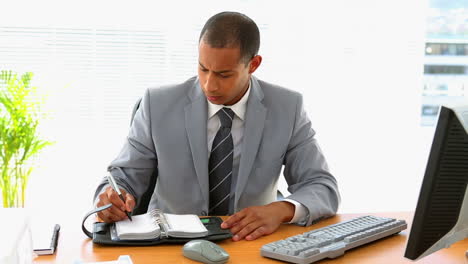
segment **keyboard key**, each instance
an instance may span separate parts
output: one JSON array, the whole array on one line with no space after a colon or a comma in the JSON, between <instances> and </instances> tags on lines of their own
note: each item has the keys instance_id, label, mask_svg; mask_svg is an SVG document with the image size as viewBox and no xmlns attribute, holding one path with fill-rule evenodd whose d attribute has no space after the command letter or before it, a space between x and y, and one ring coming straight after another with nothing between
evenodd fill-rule
<instances>
[{"instance_id":1,"label":"keyboard key","mask_svg":"<svg viewBox=\"0 0 468 264\"><path fill-rule=\"evenodd\" d=\"M300 256L305 257L309 257L316 254L320 252L319 249L315 248L311 249L305 251L300 254Z\"/></svg>"}]
</instances>

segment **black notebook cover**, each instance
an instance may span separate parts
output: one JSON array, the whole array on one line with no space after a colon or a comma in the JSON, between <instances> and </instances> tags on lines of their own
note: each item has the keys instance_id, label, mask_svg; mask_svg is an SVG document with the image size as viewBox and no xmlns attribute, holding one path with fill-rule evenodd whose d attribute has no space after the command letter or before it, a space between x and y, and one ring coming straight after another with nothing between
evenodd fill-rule
<instances>
[{"instance_id":1,"label":"black notebook cover","mask_svg":"<svg viewBox=\"0 0 468 264\"><path fill-rule=\"evenodd\" d=\"M208 235L203 237L191 238L163 237L150 240L112 240L111 231L114 223L97 222L93 224L93 229L92 233L87 230L84 224L88 217L93 214L106 209L113 205L110 204L96 209L88 213L83 220L82 229L85 234L92 239L94 244L121 246L147 246L167 243L178 244L187 242L194 239L203 239L213 241L217 241L227 239L232 237L232 235L228 229L223 229L220 227L223 220L219 217L201 217L200 219L208 231Z\"/></svg>"}]
</instances>

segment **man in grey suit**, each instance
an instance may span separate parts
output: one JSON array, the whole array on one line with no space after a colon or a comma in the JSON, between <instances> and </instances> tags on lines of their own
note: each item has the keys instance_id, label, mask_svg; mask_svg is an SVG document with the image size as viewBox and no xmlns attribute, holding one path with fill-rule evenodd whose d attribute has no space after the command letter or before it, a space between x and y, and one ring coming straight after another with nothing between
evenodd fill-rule
<instances>
[{"instance_id":1,"label":"man in grey suit","mask_svg":"<svg viewBox=\"0 0 468 264\"><path fill-rule=\"evenodd\" d=\"M198 75L181 84L165 86L147 90L135 115L128 137L121 152L108 168L113 175L125 196L126 202L122 202L105 180L97 188L95 198L96 205L115 204L111 208L98 214L106 223L126 219L126 213L139 206L141 198L156 177L156 183L147 210L157 208L169 213L207 215L230 215L220 227L231 229L234 241L245 239L250 240L272 233L283 223L310 225L318 220L335 214L340 200L336 179L330 174L324 157L314 137L315 133L303 108L302 96L298 93L257 79L252 75L261 64L263 58L257 54L260 42L259 30L254 21L242 14L234 12L224 12L211 17L202 29L199 40L199 56ZM284 173L291 195L280 201L276 200L278 177L284 164Z\"/></svg>"}]
</instances>

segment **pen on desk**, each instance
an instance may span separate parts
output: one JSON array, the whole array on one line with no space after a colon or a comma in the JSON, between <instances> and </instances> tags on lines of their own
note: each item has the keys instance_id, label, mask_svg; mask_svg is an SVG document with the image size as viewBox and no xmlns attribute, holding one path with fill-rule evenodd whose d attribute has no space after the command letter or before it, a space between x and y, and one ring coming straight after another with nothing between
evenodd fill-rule
<instances>
[{"instance_id":1,"label":"pen on desk","mask_svg":"<svg viewBox=\"0 0 468 264\"><path fill-rule=\"evenodd\" d=\"M109 173L107 177L109 182L111 186L117 193L122 201L125 203L125 200L116 183L114 178L113 177L111 173ZM132 220L130 213L131 212L126 211L126 213L131 222Z\"/></svg>"}]
</instances>

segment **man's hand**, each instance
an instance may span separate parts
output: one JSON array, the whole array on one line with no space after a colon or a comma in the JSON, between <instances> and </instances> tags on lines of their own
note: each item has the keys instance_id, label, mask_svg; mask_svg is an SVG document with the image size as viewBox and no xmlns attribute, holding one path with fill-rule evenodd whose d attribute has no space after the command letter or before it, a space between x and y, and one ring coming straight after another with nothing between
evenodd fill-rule
<instances>
[{"instance_id":1,"label":"man's hand","mask_svg":"<svg viewBox=\"0 0 468 264\"><path fill-rule=\"evenodd\" d=\"M125 199L125 203L121 200L118 194L109 186L108 186L105 191L98 196L99 200L96 207L100 207L112 203L113 206L105 210L98 213L99 218L105 222L109 223L119 221L128 218L125 212L131 212L135 206L135 200L133 196L122 189L120 189L122 195Z\"/></svg>"},{"instance_id":2,"label":"man's hand","mask_svg":"<svg viewBox=\"0 0 468 264\"><path fill-rule=\"evenodd\" d=\"M248 207L231 216L221 224L221 228L229 228L233 235L233 241L238 241L243 239L250 240L254 240L262 236L270 234L277 230L281 223L288 222L294 217L295 207L292 203L282 201L280 202L275 202L262 206Z\"/></svg>"}]
</instances>

